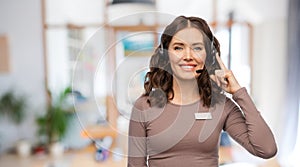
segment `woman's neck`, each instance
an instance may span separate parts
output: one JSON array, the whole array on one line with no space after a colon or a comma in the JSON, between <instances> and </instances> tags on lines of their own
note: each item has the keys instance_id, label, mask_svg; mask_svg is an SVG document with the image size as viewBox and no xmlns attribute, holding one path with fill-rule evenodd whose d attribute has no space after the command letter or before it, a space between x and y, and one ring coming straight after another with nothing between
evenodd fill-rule
<instances>
[{"instance_id":1,"label":"woman's neck","mask_svg":"<svg viewBox=\"0 0 300 167\"><path fill-rule=\"evenodd\" d=\"M200 96L199 95L199 90L197 82L197 80L182 80L173 78L173 83L174 97L171 101L172 103L179 104L189 104L199 100Z\"/></svg>"}]
</instances>

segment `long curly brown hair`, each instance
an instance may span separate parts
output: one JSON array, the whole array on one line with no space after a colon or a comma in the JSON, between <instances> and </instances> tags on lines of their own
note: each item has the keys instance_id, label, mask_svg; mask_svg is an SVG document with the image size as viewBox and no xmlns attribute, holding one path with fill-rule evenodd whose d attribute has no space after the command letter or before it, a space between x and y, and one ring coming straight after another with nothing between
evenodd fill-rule
<instances>
[{"instance_id":1,"label":"long curly brown hair","mask_svg":"<svg viewBox=\"0 0 300 167\"><path fill-rule=\"evenodd\" d=\"M204 37L205 49L207 53L204 70L197 78L197 81L199 89L199 93L200 97L203 101L203 106L206 107L214 106L218 102L221 97L221 88L216 85L213 81L211 82L209 75L214 73L215 70L220 68L214 57L216 52L220 53L220 45L217 39L213 35L206 21L200 18L196 17L190 17L180 16L175 18L173 22L166 27L161 37L161 44L155 49L154 53L151 58L149 67L150 71L146 75L144 85L145 92L144 95L149 97L147 102L152 106L163 107L169 100L173 99L174 95L173 87L173 79L172 70L169 61L168 51L167 50L172 39L175 34L179 31L183 29L188 27L192 27L196 28L202 32Z\"/></svg>"}]
</instances>

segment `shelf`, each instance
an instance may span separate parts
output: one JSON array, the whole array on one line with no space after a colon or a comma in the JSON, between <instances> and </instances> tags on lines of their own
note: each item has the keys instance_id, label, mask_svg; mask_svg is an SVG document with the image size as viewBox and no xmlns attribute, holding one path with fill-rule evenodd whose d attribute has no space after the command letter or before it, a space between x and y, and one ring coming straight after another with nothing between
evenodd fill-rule
<instances>
[{"instance_id":1,"label":"shelf","mask_svg":"<svg viewBox=\"0 0 300 167\"><path fill-rule=\"evenodd\" d=\"M87 138L98 139L103 138L107 136L111 136L112 138L116 138L118 133L117 134L117 129L114 128L110 126L100 125L94 125L96 126L91 126L86 128L86 129L81 132L81 136L85 138Z\"/></svg>"}]
</instances>

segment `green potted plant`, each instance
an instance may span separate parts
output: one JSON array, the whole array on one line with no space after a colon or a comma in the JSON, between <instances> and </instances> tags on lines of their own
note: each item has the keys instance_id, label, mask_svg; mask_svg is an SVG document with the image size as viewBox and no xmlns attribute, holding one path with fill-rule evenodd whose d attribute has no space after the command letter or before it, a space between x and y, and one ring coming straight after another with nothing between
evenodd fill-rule
<instances>
[{"instance_id":1,"label":"green potted plant","mask_svg":"<svg viewBox=\"0 0 300 167\"><path fill-rule=\"evenodd\" d=\"M27 103L26 98L23 96L17 95L11 90L3 94L0 99L0 114L1 116L5 116L11 120L14 123L19 126L24 120L26 115L26 111ZM19 155L25 157L25 156L29 156L31 152L31 147L29 142L23 139L19 139L16 146L16 150L18 154Z\"/></svg>"},{"instance_id":2,"label":"green potted plant","mask_svg":"<svg viewBox=\"0 0 300 167\"><path fill-rule=\"evenodd\" d=\"M66 132L68 124L68 119L70 114L73 114L73 110L70 106L66 101L67 97L71 94L72 91L70 87L69 87L59 94L58 98L54 98L51 104L48 105L47 108L46 114L37 118L36 122L39 128L38 131L38 135L42 138L44 137L45 140L41 139L41 143L48 146L51 154L62 154L63 150L62 151L63 148L56 148L62 144L59 143L64 136ZM49 93L50 97L51 97L50 91Z\"/></svg>"},{"instance_id":3,"label":"green potted plant","mask_svg":"<svg viewBox=\"0 0 300 167\"><path fill-rule=\"evenodd\" d=\"M24 119L25 118L26 102L25 97L21 96L17 96L13 91L9 91L5 93L4 93L2 97L0 99L0 114L2 115L6 115L15 123L19 125Z\"/></svg>"}]
</instances>

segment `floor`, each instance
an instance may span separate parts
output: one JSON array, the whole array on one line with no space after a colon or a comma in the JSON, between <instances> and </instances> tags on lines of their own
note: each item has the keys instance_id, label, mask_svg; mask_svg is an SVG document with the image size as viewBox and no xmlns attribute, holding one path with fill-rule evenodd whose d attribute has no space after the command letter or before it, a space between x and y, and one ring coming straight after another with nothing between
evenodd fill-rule
<instances>
[{"instance_id":1,"label":"floor","mask_svg":"<svg viewBox=\"0 0 300 167\"><path fill-rule=\"evenodd\" d=\"M90 167L125 167L127 162L125 158L121 158L123 159L117 161L112 158L112 156L110 156L110 158L105 161L101 162L97 162L94 158L94 154L92 153L77 152L75 153L68 152L70 153L66 153L61 157L50 157L46 155L31 156L27 158L20 157L14 154L7 154L0 156L0 167L81 167L85 166Z\"/></svg>"},{"instance_id":2,"label":"floor","mask_svg":"<svg viewBox=\"0 0 300 167\"><path fill-rule=\"evenodd\" d=\"M38 155L32 155L27 158L20 157L15 154L4 154L0 155L0 167L81 167L85 166L92 167L126 167L127 161L126 157L117 157L112 154L106 161L99 162L95 160L95 151L92 146L88 148L83 150L77 151L69 151L65 152L63 156L59 157L51 157L46 154ZM253 163L245 162L240 159L239 163L233 163L224 165L223 167L281 167L276 163L276 159L273 159L264 161L258 165L253 165Z\"/></svg>"},{"instance_id":3,"label":"floor","mask_svg":"<svg viewBox=\"0 0 300 167\"><path fill-rule=\"evenodd\" d=\"M28 157L21 157L14 153L4 154L0 154L0 167L85 167L83 166L91 167L125 167L127 163L127 160L125 156L118 156L110 152L108 158L104 161L96 161L96 155L95 157L96 148L94 144L93 144L80 150L71 150L65 151L62 155L58 156L52 156L48 154L44 153L35 155L31 155Z\"/></svg>"}]
</instances>

